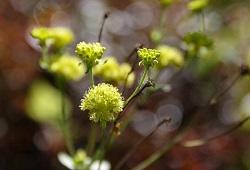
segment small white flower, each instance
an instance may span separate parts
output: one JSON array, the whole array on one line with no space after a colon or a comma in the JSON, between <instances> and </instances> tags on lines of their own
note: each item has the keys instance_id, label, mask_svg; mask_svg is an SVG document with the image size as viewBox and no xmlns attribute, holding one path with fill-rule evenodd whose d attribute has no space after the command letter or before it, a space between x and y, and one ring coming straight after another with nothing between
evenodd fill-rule
<instances>
[{"instance_id":1,"label":"small white flower","mask_svg":"<svg viewBox=\"0 0 250 170\"><path fill-rule=\"evenodd\" d=\"M94 161L90 167L90 170L110 170L111 168L111 166L109 162L104 160L101 162L101 166L100 163L100 161L98 160L96 161ZM99 169L99 164L100 166L100 167Z\"/></svg>"},{"instance_id":2,"label":"small white flower","mask_svg":"<svg viewBox=\"0 0 250 170\"><path fill-rule=\"evenodd\" d=\"M78 169L74 163L74 161L71 156L65 153L62 152L58 154L58 159L60 163L66 167L71 170L76 170ZM101 161L101 165L100 165L100 161L101 160L97 160L93 162L92 161L91 167L90 165L89 170L111 170L111 164L107 161L105 160ZM85 167L86 166L90 164L91 163L91 159L88 157L87 157L84 162ZM99 164L100 166L100 167L99 169Z\"/></svg>"},{"instance_id":3,"label":"small white flower","mask_svg":"<svg viewBox=\"0 0 250 170\"><path fill-rule=\"evenodd\" d=\"M60 153L59 153L57 157L58 157L59 162L66 167L71 170L74 170L74 164L73 159L67 154L62 152Z\"/></svg>"}]
</instances>

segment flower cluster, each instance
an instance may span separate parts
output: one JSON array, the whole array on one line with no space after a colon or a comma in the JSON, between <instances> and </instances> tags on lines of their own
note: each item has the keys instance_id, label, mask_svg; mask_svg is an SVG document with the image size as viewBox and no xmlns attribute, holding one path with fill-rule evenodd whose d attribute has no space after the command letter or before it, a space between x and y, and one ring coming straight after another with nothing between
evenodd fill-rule
<instances>
[{"instance_id":1,"label":"flower cluster","mask_svg":"<svg viewBox=\"0 0 250 170\"><path fill-rule=\"evenodd\" d=\"M158 68L163 68L170 65L173 65L177 67L181 67L184 63L184 59L183 55L179 49L165 45L161 45L156 48L160 51L161 54L159 58Z\"/></svg>"},{"instance_id":2,"label":"flower cluster","mask_svg":"<svg viewBox=\"0 0 250 170\"><path fill-rule=\"evenodd\" d=\"M159 0L161 5L168 6L172 4L174 0Z\"/></svg>"},{"instance_id":3,"label":"flower cluster","mask_svg":"<svg viewBox=\"0 0 250 170\"><path fill-rule=\"evenodd\" d=\"M58 156L58 160L66 167L71 170L76 170L85 169L89 166L88 170L98 170L96 169L103 170L110 170L111 168L111 166L109 162L105 160L99 161L101 160L94 160L90 157L87 154L84 149L78 149L75 154L76 155L71 156L63 152L59 153Z\"/></svg>"},{"instance_id":4,"label":"flower cluster","mask_svg":"<svg viewBox=\"0 0 250 170\"><path fill-rule=\"evenodd\" d=\"M101 63L100 63L94 67L94 74L101 77L106 81L110 83L112 83L122 85L124 84L129 87L130 86L134 83L135 75L132 71L129 75L129 71L130 72L132 68L131 67L128 63L124 63L120 64L118 63L115 57L110 57L107 59L103 61L105 62Z\"/></svg>"},{"instance_id":5,"label":"flower cluster","mask_svg":"<svg viewBox=\"0 0 250 170\"><path fill-rule=\"evenodd\" d=\"M86 64L87 68L91 68L97 64L98 64L99 59L101 58L105 50L105 46L104 48L100 43L89 43L81 42L77 44L76 49L75 51L78 57Z\"/></svg>"},{"instance_id":6,"label":"flower cluster","mask_svg":"<svg viewBox=\"0 0 250 170\"><path fill-rule=\"evenodd\" d=\"M188 55L191 57L197 57L199 55L203 56L201 54L210 49L213 47L213 40L203 33L199 32L191 32L193 33L188 33L184 38L184 42L186 43L187 47Z\"/></svg>"},{"instance_id":7,"label":"flower cluster","mask_svg":"<svg viewBox=\"0 0 250 170\"><path fill-rule=\"evenodd\" d=\"M193 0L189 2L187 8L188 6L188 9L192 10L194 12L199 12L203 10L208 4L209 1L207 0Z\"/></svg>"},{"instance_id":8,"label":"flower cluster","mask_svg":"<svg viewBox=\"0 0 250 170\"><path fill-rule=\"evenodd\" d=\"M154 49L142 48L143 49L139 49L137 52L138 55L141 60L139 64L140 66L141 64L147 69L148 69L153 66L157 64L158 64L159 56L160 58L160 53L159 51Z\"/></svg>"},{"instance_id":9,"label":"flower cluster","mask_svg":"<svg viewBox=\"0 0 250 170\"><path fill-rule=\"evenodd\" d=\"M73 33L69 29L61 27L55 27L51 28L43 27L36 27L38 28L34 28L31 33L32 37L38 40L40 45L43 47L44 46L52 46L56 48L62 48L67 45L71 43L73 41L74 37Z\"/></svg>"},{"instance_id":10,"label":"flower cluster","mask_svg":"<svg viewBox=\"0 0 250 170\"><path fill-rule=\"evenodd\" d=\"M89 89L87 93L86 93L81 101L80 109L83 110L88 110L89 112L89 116L91 121L98 123L100 123L101 127L105 127L108 122L111 122L115 120L120 112L123 110L124 101L122 96L119 92L117 88L109 84L103 83L102 83Z\"/></svg>"},{"instance_id":11,"label":"flower cluster","mask_svg":"<svg viewBox=\"0 0 250 170\"><path fill-rule=\"evenodd\" d=\"M78 80L82 78L85 72L85 69L83 65L78 63L82 62L80 60L80 59L66 55L62 55L64 56L58 57L55 59L53 61L50 65L49 70L51 72L62 77L67 80Z\"/></svg>"}]
</instances>

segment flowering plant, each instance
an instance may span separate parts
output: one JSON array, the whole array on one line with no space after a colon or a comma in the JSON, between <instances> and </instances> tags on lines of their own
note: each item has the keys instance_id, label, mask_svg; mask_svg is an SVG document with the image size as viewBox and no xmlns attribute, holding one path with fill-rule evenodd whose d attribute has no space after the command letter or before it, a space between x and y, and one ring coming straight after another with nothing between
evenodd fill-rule
<instances>
[{"instance_id":1,"label":"flowering plant","mask_svg":"<svg viewBox=\"0 0 250 170\"><path fill-rule=\"evenodd\" d=\"M107 170L111 169L111 164L104 158L107 151L121 134L126 130L130 117L128 110L132 108L131 114L136 111L139 107L147 102L153 93L158 92L164 93L171 90L167 83L163 83L158 80L162 70L172 68L178 75L185 70L192 71L196 64L211 54L214 46L213 40L206 34L204 22L200 31L193 32L183 35L180 47L167 44L163 41L164 32L162 28L157 28L157 31L153 30L151 39L155 44L154 48L140 45L135 48L125 62L120 62L115 56L105 56L105 51L110 50L101 42L103 25L107 17L106 13L97 42L90 42L82 41L77 44L75 48L75 56L65 50L68 45L72 43L74 35L70 29L57 27L56 28L38 27L33 29L31 35L39 44L42 54L40 62L40 66L54 76L58 87L61 93L61 113L59 123L67 147L67 151L58 154L59 161L68 168L74 170ZM88 86L86 90L81 90L81 94L82 98L79 102L79 107L82 112L90 121L91 126L88 138L81 148L74 143L73 129L70 118L66 108L67 103L65 97L67 92L65 87L73 81L80 81L85 75L89 76L84 81ZM182 129L167 143L162 148L151 155L136 166L131 170L141 170L145 169L160 158L175 145L179 144L184 147L193 147L203 145L214 139L230 132L232 129L212 138L184 141L183 137L188 129L184 124ZM140 141L115 165L114 170L120 170L126 162L141 144L157 130L161 125L165 124L169 125L173 121L171 116L165 116L164 118L160 118L153 130L149 133ZM249 67L241 65L238 77L227 87L220 92L213 95L202 108L208 108L215 103L236 83L238 79L249 74ZM200 15L208 4L207 0L193 0L186 5L192 11L194 15ZM173 3L173 0L159 0L164 10ZM139 102L133 105L134 102L137 97L141 97ZM132 65L130 60L132 56L136 56ZM248 118L238 123L236 127L244 123Z\"/></svg>"}]
</instances>

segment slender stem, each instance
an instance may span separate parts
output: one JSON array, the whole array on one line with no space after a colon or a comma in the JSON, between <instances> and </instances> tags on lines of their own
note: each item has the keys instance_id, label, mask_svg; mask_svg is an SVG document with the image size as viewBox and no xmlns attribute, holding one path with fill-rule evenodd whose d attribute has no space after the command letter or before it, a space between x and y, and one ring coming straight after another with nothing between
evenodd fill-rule
<instances>
[{"instance_id":1,"label":"slender stem","mask_svg":"<svg viewBox=\"0 0 250 170\"><path fill-rule=\"evenodd\" d=\"M102 139L100 144L98 148L93 156L91 161L89 165L87 167L88 170L89 168L93 163L95 160L99 160L100 162L98 163L101 163L105 154L105 146L108 146L109 143L112 135L112 133L108 134L105 133L105 129L102 129L102 135L101 139ZM112 132L111 130L110 132Z\"/></svg>"},{"instance_id":2,"label":"slender stem","mask_svg":"<svg viewBox=\"0 0 250 170\"><path fill-rule=\"evenodd\" d=\"M124 106L126 106L131 100L131 99L135 98L134 97L138 92L143 84L148 72L148 69L144 69L143 75L142 76L138 85L134 91L126 101L125 100Z\"/></svg>"},{"instance_id":3,"label":"slender stem","mask_svg":"<svg viewBox=\"0 0 250 170\"><path fill-rule=\"evenodd\" d=\"M133 55L136 54L137 50L143 47L143 44L139 43L137 43L134 48L129 54L126 58L125 56L125 62L129 62Z\"/></svg>"},{"instance_id":4,"label":"slender stem","mask_svg":"<svg viewBox=\"0 0 250 170\"><path fill-rule=\"evenodd\" d=\"M91 125L91 129L90 134L88 140L87 148L87 152L89 155L93 155L92 154L95 148L96 140L97 132L97 128L94 124L92 127ZM92 88L95 85L93 73L93 69L92 66L89 70L90 84Z\"/></svg>"},{"instance_id":5,"label":"slender stem","mask_svg":"<svg viewBox=\"0 0 250 170\"><path fill-rule=\"evenodd\" d=\"M87 148L87 152L90 157L92 155L95 148L95 142L96 144L95 140L96 142L97 128L95 125L92 125L91 128L91 130L88 142Z\"/></svg>"},{"instance_id":6,"label":"slender stem","mask_svg":"<svg viewBox=\"0 0 250 170\"><path fill-rule=\"evenodd\" d=\"M230 134L239 128L247 122L250 118L250 117L246 117L246 118L240 121L234 125L234 126L219 134L208 138L199 139L188 141L185 142L181 144L182 146L187 147L195 147L204 145L210 142L225 136Z\"/></svg>"},{"instance_id":7,"label":"slender stem","mask_svg":"<svg viewBox=\"0 0 250 170\"><path fill-rule=\"evenodd\" d=\"M233 82L229 82L231 83L222 90L222 91L217 94L216 93L212 95L211 99L210 99L208 104L213 104L215 103L230 90L238 81L239 79L240 81L241 75L242 74L238 74L232 81Z\"/></svg>"},{"instance_id":8,"label":"slender stem","mask_svg":"<svg viewBox=\"0 0 250 170\"><path fill-rule=\"evenodd\" d=\"M134 61L132 66L126 77L123 87L122 94L126 93L125 92L128 79L129 75L133 72L135 68L137 63L137 59L134 60L136 61Z\"/></svg>"},{"instance_id":9,"label":"slender stem","mask_svg":"<svg viewBox=\"0 0 250 170\"><path fill-rule=\"evenodd\" d=\"M205 17L205 11L203 11L205 10L201 11L200 18L201 16L201 32L205 32L206 30Z\"/></svg>"},{"instance_id":10,"label":"slender stem","mask_svg":"<svg viewBox=\"0 0 250 170\"><path fill-rule=\"evenodd\" d=\"M68 118L65 111L65 93L64 84L65 86L64 80L60 79L59 82L61 93L61 111L62 115L61 124L62 131L64 136L67 148L70 154L73 156L75 151L74 152L74 148L72 138L70 132L70 126Z\"/></svg>"},{"instance_id":11,"label":"slender stem","mask_svg":"<svg viewBox=\"0 0 250 170\"><path fill-rule=\"evenodd\" d=\"M89 68L89 72L90 84L92 88L95 84L93 73L93 68L91 68L93 67Z\"/></svg>"},{"instance_id":12,"label":"slender stem","mask_svg":"<svg viewBox=\"0 0 250 170\"><path fill-rule=\"evenodd\" d=\"M118 163L114 169L115 170L119 170L129 158L133 155L140 145L144 143L147 139L151 137L159 127L165 123L166 123L170 121L170 119L166 119L162 121L148 134L148 135L140 139L129 151Z\"/></svg>"},{"instance_id":13,"label":"slender stem","mask_svg":"<svg viewBox=\"0 0 250 170\"><path fill-rule=\"evenodd\" d=\"M135 167L131 169L134 170L144 170L148 167L153 163L159 159L168 151L182 139L183 135L181 134L179 135L177 135L173 140L169 142L162 148L161 148L153 154L148 158Z\"/></svg>"},{"instance_id":14,"label":"slender stem","mask_svg":"<svg viewBox=\"0 0 250 170\"><path fill-rule=\"evenodd\" d=\"M105 22L108 17L110 13L108 12L104 14L101 26L98 37L98 42L101 42L103 29L104 27Z\"/></svg>"}]
</instances>

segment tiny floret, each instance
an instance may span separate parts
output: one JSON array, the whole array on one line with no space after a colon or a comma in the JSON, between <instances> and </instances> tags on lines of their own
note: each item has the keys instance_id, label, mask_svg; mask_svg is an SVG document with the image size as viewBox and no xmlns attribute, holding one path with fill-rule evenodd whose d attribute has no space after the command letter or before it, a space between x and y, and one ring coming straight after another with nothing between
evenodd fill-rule
<instances>
[{"instance_id":1,"label":"tiny floret","mask_svg":"<svg viewBox=\"0 0 250 170\"><path fill-rule=\"evenodd\" d=\"M85 63L88 68L91 68L97 64L98 64L99 59L101 58L105 50L105 46L104 48L100 43L89 43L81 42L77 44L76 49L75 51L78 57Z\"/></svg>"},{"instance_id":2,"label":"tiny floret","mask_svg":"<svg viewBox=\"0 0 250 170\"><path fill-rule=\"evenodd\" d=\"M78 80L82 78L85 72L85 69L83 65L79 63L81 62L78 58L65 55L63 56L59 57L55 59L52 61L50 66L49 69L50 72L60 76L67 80Z\"/></svg>"},{"instance_id":3,"label":"tiny floret","mask_svg":"<svg viewBox=\"0 0 250 170\"><path fill-rule=\"evenodd\" d=\"M142 48L143 49L139 49L137 52L138 55L141 60L139 64L140 65L142 64L147 70L148 68L157 64L159 59L160 53L159 51L154 49Z\"/></svg>"},{"instance_id":4,"label":"tiny floret","mask_svg":"<svg viewBox=\"0 0 250 170\"><path fill-rule=\"evenodd\" d=\"M100 123L101 127L105 127L108 122L112 122L116 119L118 115L123 109L124 101L122 96L119 92L117 88L109 84L103 83L96 85L88 90L81 101L80 108L82 110L88 110L89 112L89 116L90 120L96 123Z\"/></svg>"}]
</instances>

